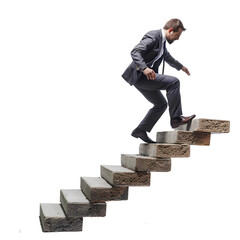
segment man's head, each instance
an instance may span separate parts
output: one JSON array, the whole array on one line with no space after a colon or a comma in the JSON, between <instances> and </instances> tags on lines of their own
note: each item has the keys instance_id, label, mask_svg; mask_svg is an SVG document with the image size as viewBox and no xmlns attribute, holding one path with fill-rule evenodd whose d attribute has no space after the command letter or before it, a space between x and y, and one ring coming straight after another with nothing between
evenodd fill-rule
<instances>
[{"instance_id":1,"label":"man's head","mask_svg":"<svg viewBox=\"0 0 240 240\"><path fill-rule=\"evenodd\" d=\"M174 41L179 39L182 33L182 31L184 31L186 30L183 25L181 21L178 19L172 19L168 21L163 28L165 32L166 38L169 44L172 44Z\"/></svg>"}]
</instances>

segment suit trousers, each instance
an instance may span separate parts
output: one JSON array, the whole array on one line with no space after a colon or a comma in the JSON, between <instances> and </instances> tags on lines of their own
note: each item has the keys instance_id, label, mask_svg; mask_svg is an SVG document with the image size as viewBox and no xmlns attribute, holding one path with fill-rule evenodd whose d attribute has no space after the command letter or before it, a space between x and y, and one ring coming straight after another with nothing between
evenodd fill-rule
<instances>
[{"instance_id":1,"label":"suit trousers","mask_svg":"<svg viewBox=\"0 0 240 240\"><path fill-rule=\"evenodd\" d=\"M143 73L134 86L143 94L146 99L154 105L148 112L147 114L137 127L145 131L150 132L156 123L165 111L169 104L169 111L171 120L178 117L182 115L181 99L180 92L180 81L175 77L166 75L156 74L156 78L153 80L148 80L146 76ZM167 95L168 105L165 98L161 92L161 90L166 90Z\"/></svg>"}]
</instances>

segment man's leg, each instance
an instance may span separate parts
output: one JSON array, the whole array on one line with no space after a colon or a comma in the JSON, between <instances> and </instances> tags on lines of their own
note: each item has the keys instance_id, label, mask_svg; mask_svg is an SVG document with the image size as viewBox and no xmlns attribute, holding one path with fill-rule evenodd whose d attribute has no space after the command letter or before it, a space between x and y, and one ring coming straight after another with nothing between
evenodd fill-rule
<instances>
[{"instance_id":1,"label":"man's leg","mask_svg":"<svg viewBox=\"0 0 240 240\"><path fill-rule=\"evenodd\" d=\"M167 104L163 96L160 92L159 90L166 90L169 107L169 111L171 120L177 118L182 115L181 99L180 92L180 83L178 79L172 76L156 74L156 78L153 80L149 80L143 75L135 85L136 88L151 102L155 105L155 104L159 106L162 101L162 106ZM146 115L144 122L149 121L149 123L152 121L151 118L154 118L153 116L156 111L152 111L152 114ZM144 90L146 91L145 96L144 94ZM159 116L154 117L156 118ZM150 109L149 112L151 111Z\"/></svg>"},{"instance_id":2,"label":"man's leg","mask_svg":"<svg viewBox=\"0 0 240 240\"><path fill-rule=\"evenodd\" d=\"M136 88L138 89L150 91L166 90L167 92L167 96L171 121L171 124L172 128L176 128L180 125L185 124L191 121L197 115L192 115L188 117L183 117L182 114L181 100L180 91L180 84L179 80L175 77L164 75L156 74L156 78L153 80L148 80L143 74L141 77L135 85ZM149 122L147 123L151 124L151 118L154 118L153 116L147 114L144 120L144 122ZM158 117L156 114L155 118L156 118Z\"/></svg>"},{"instance_id":3,"label":"man's leg","mask_svg":"<svg viewBox=\"0 0 240 240\"><path fill-rule=\"evenodd\" d=\"M138 126L138 128L142 129L143 130L149 132L151 131L153 127L165 111L167 107L167 103L164 97L160 91L156 91L146 90L139 88L136 86L137 89L143 94L146 99L154 105L153 108L150 109L147 114Z\"/></svg>"}]
</instances>

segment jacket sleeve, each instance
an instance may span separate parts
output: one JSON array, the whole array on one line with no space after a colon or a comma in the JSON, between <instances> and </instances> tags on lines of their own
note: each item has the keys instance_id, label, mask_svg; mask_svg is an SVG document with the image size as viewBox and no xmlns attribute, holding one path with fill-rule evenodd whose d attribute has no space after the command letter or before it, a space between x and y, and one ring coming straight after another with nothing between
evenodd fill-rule
<instances>
[{"instance_id":1,"label":"jacket sleeve","mask_svg":"<svg viewBox=\"0 0 240 240\"><path fill-rule=\"evenodd\" d=\"M156 44L157 40L156 36L151 32L146 33L144 36L140 42L140 43L135 46L131 52L131 56L133 60L133 61L139 70L143 71L143 69L147 67L147 65L143 58L143 54L150 49Z\"/></svg>"},{"instance_id":2,"label":"jacket sleeve","mask_svg":"<svg viewBox=\"0 0 240 240\"><path fill-rule=\"evenodd\" d=\"M174 59L171 55L167 50L168 49L165 49L164 58L167 63L172 67L173 67L178 70L181 70L183 66L181 63Z\"/></svg>"}]
</instances>

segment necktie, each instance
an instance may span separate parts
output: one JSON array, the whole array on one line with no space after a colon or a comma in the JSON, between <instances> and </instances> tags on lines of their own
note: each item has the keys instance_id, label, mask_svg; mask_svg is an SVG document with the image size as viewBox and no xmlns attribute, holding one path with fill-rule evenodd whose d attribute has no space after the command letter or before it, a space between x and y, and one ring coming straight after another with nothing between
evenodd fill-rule
<instances>
[{"instance_id":1,"label":"necktie","mask_svg":"<svg viewBox=\"0 0 240 240\"><path fill-rule=\"evenodd\" d=\"M163 75L164 75L164 71L165 65L164 55L166 47L166 40L164 41L163 50L163 58L162 62L163 60L162 74Z\"/></svg>"}]
</instances>

